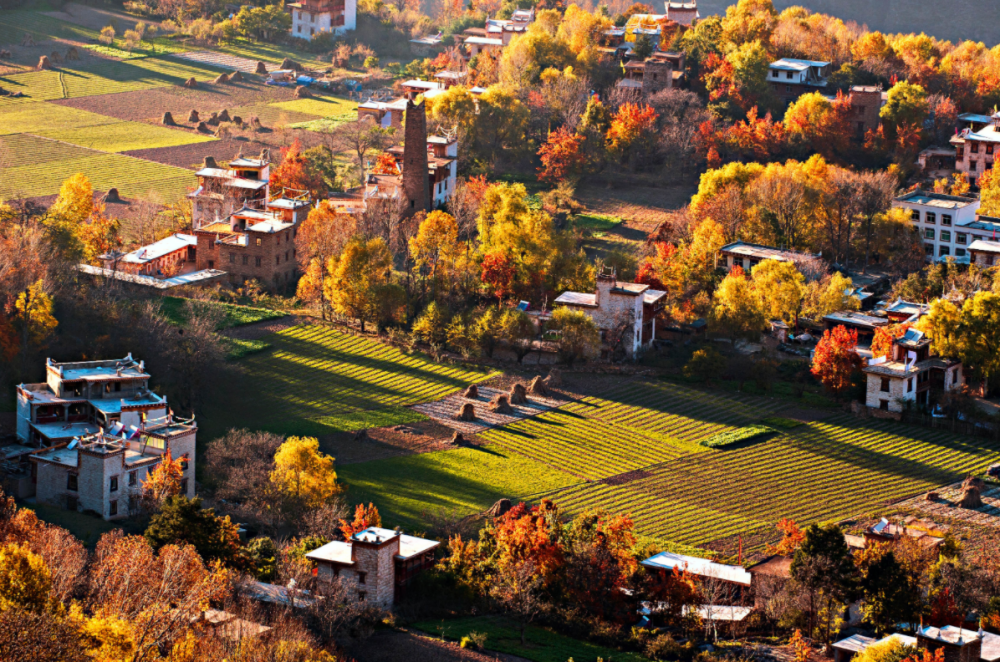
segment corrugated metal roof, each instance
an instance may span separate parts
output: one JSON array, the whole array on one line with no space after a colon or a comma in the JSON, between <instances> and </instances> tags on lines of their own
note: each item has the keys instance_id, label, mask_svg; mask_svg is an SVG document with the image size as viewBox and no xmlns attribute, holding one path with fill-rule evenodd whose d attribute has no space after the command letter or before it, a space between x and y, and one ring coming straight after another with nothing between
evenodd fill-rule
<instances>
[{"instance_id":1,"label":"corrugated metal roof","mask_svg":"<svg viewBox=\"0 0 1000 662\"><path fill-rule=\"evenodd\" d=\"M583 306L596 307L596 294L575 292L568 291L561 294L554 302L556 304Z\"/></svg>"},{"instance_id":2,"label":"corrugated metal roof","mask_svg":"<svg viewBox=\"0 0 1000 662\"><path fill-rule=\"evenodd\" d=\"M641 562L645 566L650 568L670 570L676 567L698 576L721 579L721 580L750 586L753 576L741 566L736 566L720 564L707 559L682 555L669 552L661 552Z\"/></svg>"},{"instance_id":3,"label":"corrugated metal roof","mask_svg":"<svg viewBox=\"0 0 1000 662\"><path fill-rule=\"evenodd\" d=\"M163 257L173 252L197 245L197 238L193 235L177 233L171 236L139 249L125 255L121 261L133 264L144 264Z\"/></svg>"}]
</instances>

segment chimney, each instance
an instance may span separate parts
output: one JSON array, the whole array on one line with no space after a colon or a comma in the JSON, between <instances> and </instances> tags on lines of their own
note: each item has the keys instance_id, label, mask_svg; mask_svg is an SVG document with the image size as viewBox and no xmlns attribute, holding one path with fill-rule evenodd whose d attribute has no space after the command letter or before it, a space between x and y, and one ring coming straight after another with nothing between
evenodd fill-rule
<instances>
[{"instance_id":1,"label":"chimney","mask_svg":"<svg viewBox=\"0 0 1000 662\"><path fill-rule=\"evenodd\" d=\"M212 168L214 169L218 167L216 160L211 156L205 156L204 161L203 168Z\"/></svg>"},{"instance_id":2,"label":"chimney","mask_svg":"<svg viewBox=\"0 0 1000 662\"><path fill-rule=\"evenodd\" d=\"M405 116L403 166L403 186L405 201L404 217L409 217L420 211L428 211L430 207L429 191L430 187L428 168L427 137L427 123L424 103L416 105L411 101L407 101Z\"/></svg>"}]
</instances>

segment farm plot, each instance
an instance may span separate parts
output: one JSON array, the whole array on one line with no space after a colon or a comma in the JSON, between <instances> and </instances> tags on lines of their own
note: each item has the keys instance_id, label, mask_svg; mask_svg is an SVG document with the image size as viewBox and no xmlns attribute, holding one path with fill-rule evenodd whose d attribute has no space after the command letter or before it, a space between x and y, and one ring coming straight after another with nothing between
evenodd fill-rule
<instances>
[{"instance_id":1,"label":"farm plot","mask_svg":"<svg viewBox=\"0 0 1000 662\"><path fill-rule=\"evenodd\" d=\"M424 416L405 407L437 399L448 393L488 377L486 372L435 363L418 354L410 355L376 341L317 326L298 326L268 337L274 349L248 358L238 364L240 375L234 378L231 389L210 396L208 421L224 430L233 426L268 430L280 433L316 435L423 420Z\"/></svg>"},{"instance_id":2,"label":"farm plot","mask_svg":"<svg viewBox=\"0 0 1000 662\"><path fill-rule=\"evenodd\" d=\"M1000 486L988 484L981 494L983 506L973 509L961 508L957 506L962 494L961 483L956 483L935 491L940 495L936 501L927 501L922 495L898 504L902 508L908 508L928 514L936 518L945 517L958 519L978 525L988 526L1000 529Z\"/></svg>"},{"instance_id":3,"label":"farm plot","mask_svg":"<svg viewBox=\"0 0 1000 662\"><path fill-rule=\"evenodd\" d=\"M466 434L476 434L492 427L503 426L542 413L563 404L560 400L538 396L528 393L528 403L511 405L514 413L507 414L490 411L489 402L497 395L506 395L505 391L487 387L479 387L479 398L466 398L463 393L457 393L436 401L415 405L413 409L446 426ZM475 409L476 421L458 421L456 415L465 404L471 404Z\"/></svg>"},{"instance_id":4,"label":"farm plot","mask_svg":"<svg viewBox=\"0 0 1000 662\"><path fill-rule=\"evenodd\" d=\"M118 122L102 126L42 131L36 132L41 136L63 141L105 152L121 152L145 148L149 149L201 143L215 141L215 137L177 129L173 129L136 122Z\"/></svg>"},{"instance_id":5,"label":"farm plot","mask_svg":"<svg viewBox=\"0 0 1000 662\"><path fill-rule=\"evenodd\" d=\"M0 135L24 133L36 133L48 131L83 128L118 123L116 119L98 114L45 102L4 106L0 106Z\"/></svg>"},{"instance_id":6,"label":"farm plot","mask_svg":"<svg viewBox=\"0 0 1000 662\"><path fill-rule=\"evenodd\" d=\"M27 134L0 135L0 168L13 168L70 159L78 159L94 155L91 150L53 140Z\"/></svg>"},{"instance_id":7,"label":"farm plot","mask_svg":"<svg viewBox=\"0 0 1000 662\"><path fill-rule=\"evenodd\" d=\"M0 76L0 86L12 92L20 92L24 97L0 97L0 110L15 105L23 105L33 102L59 99L63 98L64 94L60 73L55 71L40 71Z\"/></svg>"},{"instance_id":8,"label":"farm plot","mask_svg":"<svg viewBox=\"0 0 1000 662\"><path fill-rule=\"evenodd\" d=\"M841 415L825 421L805 424L767 443L730 451L714 451L686 456L643 469L629 482L580 485L547 495L571 513L593 507L631 513L640 533L657 540L703 547L737 535L771 535L775 521L789 516L804 526L813 522L835 521L950 482L971 471L983 469L1000 450L1000 445L958 437L947 433L909 428L887 423L861 426L852 417Z\"/></svg>"},{"instance_id":9,"label":"farm plot","mask_svg":"<svg viewBox=\"0 0 1000 662\"><path fill-rule=\"evenodd\" d=\"M238 70L244 73L255 73L257 60L214 51L190 51L188 52L174 54L173 57L200 64L231 70ZM280 65L269 62L264 63L268 71L278 70Z\"/></svg>"},{"instance_id":10,"label":"farm plot","mask_svg":"<svg viewBox=\"0 0 1000 662\"><path fill-rule=\"evenodd\" d=\"M88 41L97 38L99 31L72 23L37 12L27 11L2 11L0 15L0 33L7 39L0 39L0 43L10 43L19 42L24 33L31 33L35 40L60 39L80 41Z\"/></svg>"},{"instance_id":11,"label":"farm plot","mask_svg":"<svg viewBox=\"0 0 1000 662\"><path fill-rule=\"evenodd\" d=\"M272 103L271 106L284 110L319 117L330 117L356 111L357 104L349 100L335 97L323 97L321 98L297 99Z\"/></svg>"}]
</instances>

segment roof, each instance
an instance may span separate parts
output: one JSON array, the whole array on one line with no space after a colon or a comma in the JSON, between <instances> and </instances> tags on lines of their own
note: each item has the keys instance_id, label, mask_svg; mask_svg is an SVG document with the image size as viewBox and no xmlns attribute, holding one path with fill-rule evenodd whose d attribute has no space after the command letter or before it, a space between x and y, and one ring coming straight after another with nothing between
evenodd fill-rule
<instances>
[{"instance_id":1,"label":"roof","mask_svg":"<svg viewBox=\"0 0 1000 662\"><path fill-rule=\"evenodd\" d=\"M229 233L233 231L229 222L221 221L217 221L201 227L194 230L197 232Z\"/></svg>"},{"instance_id":2,"label":"roof","mask_svg":"<svg viewBox=\"0 0 1000 662\"><path fill-rule=\"evenodd\" d=\"M502 46L503 44L501 39L483 37L473 36L466 39L464 43L469 44Z\"/></svg>"},{"instance_id":3,"label":"roof","mask_svg":"<svg viewBox=\"0 0 1000 662\"><path fill-rule=\"evenodd\" d=\"M925 206L931 206L944 209L959 209L974 204L978 205L979 199L960 196L954 196L931 192L925 192L918 190L913 192L902 195L895 198L896 202L915 204Z\"/></svg>"},{"instance_id":4,"label":"roof","mask_svg":"<svg viewBox=\"0 0 1000 662\"><path fill-rule=\"evenodd\" d=\"M832 644L833 648L850 652L860 652L870 645L876 642L876 639L858 634L854 634L847 638L836 642Z\"/></svg>"},{"instance_id":5,"label":"roof","mask_svg":"<svg viewBox=\"0 0 1000 662\"><path fill-rule=\"evenodd\" d=\"M750 586L753 577L741 566L736 566L720 564L707 559L682 555L669 552L662 552L640 562L645 566L649 568L671 570L676 567L698 576L717 578L726 581Z\"/></svg>"},{"instance_id":6,"label":"roof","mask_svg":"<svg viewBox=\"0 0 1000 662\"><path fill-rule=\"evenodd\" d=\"M197 245L197 239L194 235L175 233L175 234L136 250L123 256L120 261L132 264L145 264L180 250ZM109 256L100 256L104 259L114 259Z\"/></svg>"},{"instance_id":7,"label":"roof","mask_svg":"<svg viewBox=\"0 0 1000 662\"><path fill-rule=\"evenodd\" d=\"M226 272L215 269L206 269L164 279L159 279L152 276L137 274L132 274L116 270L82 264L76 267L81 272L89 275L113 278L117 280L143 286L152 287L156 289L169 289L182 286L200 284L213 280L225 275Z\"/></svg>"},{"instance_id":8,"label":"roof","mask_svg":"<svg viewBox=\"0 0 1000 662\"><path fill-rule=\"evenodd\" d=\"M994 662L1000 659L1000 635L995 634L988 632L983 632L980 659L989 662Z\"/></svg>"},{"instance_id":9,"label":"roof","mask_svg":"<svg viewBox=\"0 0 1000 662\"><path fill-rule=\"evenodd\" d=\"M792 558L780 556L773 556L746 569L752 575L763 575L784 578L791 578L791 570Z\"/></svg>"},{"instance_id":10,"label":"roof","mask_svg":"<svg viewBox=\"0 0 1000 662\"><path fill-rule=\"evenodd\" d=\"M377 542L398 535L400 539L400 548L395 558L405 560L424 553L439 546L440 542L407 535L388 529L376 527L370 527L353 535L351 539L363 542Z\"/></svg>"},{"instance_id":11,"label":"roof","mask_svg":"<svg viewBox=\"0 0 1000 662\"><path fill-rule=\"evenodd\" d=\"M153 405L166 405L166 398L162 398L153 393L148 393L143 395L125 399L120 398L114 399L94 399L88 400L89 404L99 411L106 414L116 414L121 412L123 408L138 407Z\"/></svg>"},{"instance_id":12,"label":"roof","mask_svg":"<svg viewBox=\"0 0 1000 662\"><path fill-rule=\"evenodd\" d=\"M963 129L956 138L967 140L971 140L985 142L1000 142L1000 133L994 125L990 124L977 131L973 131L970 129Z\"/></svg>"},{"instance_id":13,"label":"roof","mask_svg":"<svg viewBox=\"0 0 1000 662\"><path fill-rule=\"evenodd\" d=\"M286 605L293 605L297 607L305 607L316 603L316 599L311 597L309 591L289 589L283 586L256 581L250 581L242 585L242 592L257 601Z\"/></svg>"},{"instance_id":14,"label":"roof","mask_svg":"<svg viewBox=\"0 0 1000 662\"><path fill-rule=\"evenodd\" d=\"M596 298L596 294L567 291L558 296L553 303L574 306L597 307Z\"/></svg>"},{"instance_id":15,"label":"roof","mask_svg":"<svg viewBox=\"0 0 1000 662\"><path fill-rule=\"evenodd\" d=\"M66 447L59 448L49 449L32 455L30 459L50 462L68 467L78 467L78 448L70 449Z\"/></svg>"},{"instance_id":16,"label":"roof","mask_svg":"<svg viewBox=\"0 0 1000 662\"><path fill-rule=\"evenodd\" d=\"M243 157L239 157L229 162L229 166L232 168L262 168L268 165L268 162L262 159L252 159Z\"/></svg>"},{"instance_id":17,"label":"roof","mask_svg":"<svg viewBox=\"0 0 1000 662\"><path fill-rule=\"evenodd\" d=\"M254 190L264 189L268 183L266 180L252 180L241 178L229 178L225 184L226 186Z\"/></svg>"},{"instance_id":18,"label":"roof","mask_svg":"<svg viewBox=\"0 0 1000 662\"><path fill-rule=\"evenodd\" d=\"M208 177L225 178L231 177L230 170L219 168L203 168L195 173L198 176Z\"/></svg>"},{"instance_id":19,"label":"roof","mask_svg":"<svg viewBox=\"0 0 1000 662\"><path fill-rule=\"evenodd\" d=\"M667 292L663 291L649 289L644 292L643 297L643 303L648 305L655 303L666 296Z\"/></svg>"},{"instance_id":20,"label":"roof","mask_svg":"<svg viewBox=\"0 0 1000 662\"><path fill-rule=\"evenodd\" d=\"M796 71L804 71L811 67L823 67L829 65L829 62L805 60L790 58L782 58L770 64L770 68L776 69Z\"/></svg>"},{"instance_id":21,"label":"roof","mask_svg":"<svg viewBox=\"0 0 1000 662\"><path fill-rule=\"evenodd\" d=\"M687 614L692 612L696 613L701 620L724 621L731 621L738 622L742 621L753 611L753 607L741 606L717 606L704 605L693 608L689 607L684 607L684 613Z\"/></svg>"},{"instance_id":22,"label":"roof","mask_svg":"<svg viewBox=\"0 0 1000 662\"><path fill-rule=\"evenodd\" d=\"M979 632L973 631L949 625L940 628L931 626L925 627L918 631L918 636L943 643L962 645L975 641L979 639Z\"/></svg>"},{"instance_id":23,"label":"roof","mask_svg":"<svg viewBox=\"0 0 1000 662\"><path fill-rule=\"evenodd\" d=\"M412 79L402 83L402 86L407 87L411 87L423 89L440 89L442 84L438 82L424 81L422 80Z\"/></svg>"},{"instance_id":24,"label":"roof","mask_svg":"<svg viewBox=\"0 0 1000 662\"><path fill-rule=\"evenodd\" d=\"M892 377L897 377L904 378L916 374L920 372L920 368L915 364L907 366L907 363L899 361L886 361L886 362L874 364L870 363L862 369L866 373L877 374Z\"/></svg>"},{"instance_id":25,"label":"roof","mask_svg":"<svg viewBox=\"0 0 1000 662\"><path fill-rule=\"evenodd\" d=\"M253 232L272 233L279 232L294 226L294 222L287 222L277 219L273 220L267 220L259 222L248 227L247 230Z\"/></svg>"},{"instance_id":26,"label":"roof","mask_svg":"<svg viewBox=\"0 0 1000 662\"><path fill-rule=\"evenodd\" d=\"M970 244L969 249L971 251L978 251L992 253L1000 253L1000 242L985 240L975 240Z\"/></svg>"},{"instance_id":27,"label":"roof","mask_svg":"<svg viewBox=\"0 0 1000 662\"><path fill-rule=\"evenodd\" d=\"M980 123L990 123L992 120L992 116L974 113L962 113L956 117L960 121Z\"/></svg>"},{"instance_id":28,"label":"roof","mask_svg":"<svg viewBox=\"0 0 1000 662\"><path fill-rule=\"evenodd\" d=\"M297 200L284 197L281 197L267 202L267 208L284 209L288 209L292 210L312 205L309 200Z\"/></svg>"},{"instance_id":29,"label":"roof","mask_svg":"<svg viewBox=\"0 0 1000 662\"><path fill-rule=\"evenodd\" d=\"M352 550L352 546L350 542L334 541L306 554L306 558L315 561L320 561L348 565L353 565Z\"/></svg>"},{"instance_id":30,"label":"roof","mask_svg":"<svg viewBox=\"0 0 1000 662\"><path fill-rule=\"evenodd\" d=\"M925 337L924 333L914 328L908 328L901 338L896 339L896 343L901 346L911 348L916 348L925 346L930 343L930 339Z\"/></svg>"},{"instance_id":31,"label":"roof","mask_svg":"<svg viewBox=\"0 0 1000 662\"><path fill-rule=\"evenodd\" d=\"M65 381L88 380L102 381L113 378L122 379L148 378L149 374L145 372L144 367L129 355L123 359L73 362L58 363L49 359L46 365L58 373L61 379Z\"/></svg>"},{"instance_id":32,"label":"roof","mask_svg":"<svg viewBox=\"0 0 1000 662\"><path fill-rule=\"evenodd\" d=\"M787 249L768 246L737 241L726 245L721 248L719 252L726 253L730 253L763 259L775 259L781 261L791 261L795 257L811 257L810 255Z\"/></svg>"},{"instance_id":33,"label":"roof","mask_svg":"<svg viewBox=\"0 0 1000 662\"><path fill-rule=\"evenodd\" d=\"M201 623L211 626L225 638L236 640L257 636L271 630L271 627L240 618L234 614L224 611L212 609L207 609L191 619L191 623Z\"/></svg>"},{"instance_id":34,"label":"roof","mask_svg":"<svg viewBox=\"0 0 1000 662\"><path fill-rule=\"evenodd\" d=\"M910 316L920 313L926 313L929 309L929 305L898 299L884 309L887 312L903 314Z\"/></svg>"},{"instance_id":35,"label":"roof","mask_svg":"<svg viewBox=\"0 0 1000 662\"><path fill-rule=\"evenodd\" d=\"M886 318L867 315L854 311L841 311L826 315L823 319L831 322L873 329L882 326L889 324L889 320Z\"/></svg>"}]
</instances>

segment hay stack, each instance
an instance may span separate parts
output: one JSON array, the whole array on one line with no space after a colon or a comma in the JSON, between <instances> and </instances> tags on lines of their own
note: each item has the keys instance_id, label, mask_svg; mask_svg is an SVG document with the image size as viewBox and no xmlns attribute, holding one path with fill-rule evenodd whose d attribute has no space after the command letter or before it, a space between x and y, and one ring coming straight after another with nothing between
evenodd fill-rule
<instances>
[{"instance_id":1,"label":"hay stack","mask_svg":"<svg viewBox=\"0 0 1000 662\"><path fill-rule=\"evenodd\" d=\"M208 155L204 157L204 163L203 168L218 168L217 163L213 156Z\"/></svg>"},{"instance_id":2,"label":"hay stack","mask_svg":"<svg viewBox=\"0 0 1000 662\"><path fill-rule=\"evenodd\" d=\"M196 123L200 121L199 114L197 110L192 109L189 114L188 119L187 117L187 122L192 123Z\"/></svg>"},{"instance_id":3,"label":"hay stack","mask_svg":"<svg viewBox=\"0 0 1000 662\"><path fill-rule=\"evenodd\" d=\"M456 416L456 420L470 422L476 420L475 410L473 405L470 403L464 403Z\"/></svg>"},{"instance_id":4,"label":"hay stack","mask_svg":"<svg viewBox=\"0 0 1000 662\"><path fill-rule=\"evenodd\" d=\"M471 384L463 393L463 397L470 399L478 399L479 395L478 386L475 384Z\"/></svg>"},{"instance_id":5,"label":"hay stack","mask_svg":"<svg viewBox=\"0 0 1000 662\"><path fill-rule=\"evenodd\" d=\"M79 54L76 47L70 47L67 52L65 59L68 61L79 60Z\"/></svg>"},{"instance_id":6,"label":"hay stack","mask_svg":"<svg viewBox=\"0 0 1000 662\"><path fill-rule=\"evenodd\" d=\"M220 122L218 115L218 113L213 112L209 120L207 120L207 124L211 126L218 126Z\"/></svg>"},{"instance_id":7,"label":"hay stack","mask_svg":"<svg viewBox=\"0 0 1000 662\"><path fill-rule=\"evenodd\" d=\"M229 75L229 82L233 83L245 81L242 75L242 73L238 70L233 72L233 73Z\"/></svg>"},{"instance_id":8,"label":"hay stack","mask_svg":"<svg viewBox=\"0 0 1000 662\"><path fill-rule=\"evenodd\" d=\"M40 57L39 62L37 66L37 71L51 70L52 66L48 56L44 55Z\"/></svg>"},{"instance_id":9,"label":"hay stack","mask_svg":"<svg viewBox=\"0 0 1000 662\"><path fill-rule=\"evenodd\" d=\"M259 130L264 128L258 117L252 116L249 123L252 128Z\"/></svg>"},{"instance_id":10,"label":"hay stack","mask_svg":"<svg viewBox=\"0 0 1000 662\"><path fill-rule=\"evenodd\" d=\"M513 508L511 500L503 497L496 502L486 511L486 515L494 518L501 517Z\"/></svg>"},{"instance_id":11,"label":"hay stack","mask_svg":"<svg viewBox=\"0 0 1000 662\"><path fill-rule=\"evenodd\" d=\"M310 98L313 96L309 90L309 89L304 86L298 86L295 90L295 98Z\"/></svg>"},{"instance_id":12,"label":"hay stack","mask_svg":"<svg viewBox=\"0 0 1000 662\"><path fill-rule=\"evenodd\" d=\"M552 368L549 373L545 380L546 385L549 387L555 387L562 386L563 383L561 375L561 371L557 368Z\"/></svg>"},{"instance_id":13,"label":"hay stack","mask_svg":"<svg viewBox=\"0 0 1000 662\"><path fill-rule=\"evenodd\" d=\"M980 507L984 504L981 499L980 490L972 485L963 489L961 498L958 504L959 507L967 509L975 509Z\"/></svg>"},{"instance_id":14,"label":"hay stack","mask_svg":"<svg viewBox=\"0 0 1000 662\"><path fill-rule=\"evenodd\" d=\"M520 383L516 383L511 388L509 394L509 402L512 404L523 404L527 403L527 395L525 387Z\"/></svg>"},{"instance_id":15,"label":"hay stack","mask_svg":"<svg viewBox=\"0 0 1000 662\"><path fill-rule=\"evenodd\" d=\"M231 121L235 125L242 127L243 123L241 116L233 116Z\"/></svg>"},{"instance_id":16,"label":"hay stack","mask_svg":"<svg viewBox=\"0 0 1000 662\"><path fill-rule=\"evenodd\" d=\"M367 430L363 429L356 432L354 436L354 440L359 442L368 440L368 435Z\"/></svg>"},{"instance_id":17,"label":"hay stack","mask_svg":"<svg viewBox=\"0 0 1000 662\"><path fill-rule=\"evenodd\" d=\"M58 51L53 51L50 57L51 62L57 64L62 62L62 58Z\"/></svg>"},{"instance_id":18,"label":"hay stack","mask_svg":"<svg viewBox=\"0 0 1000 662\"><path fill-rule=\"evenodd\" d=\"M229 83L229 77L226 73L222 73L213 80L213 84L224 84Z\"/></svg>"},{"instance_id":19,"label":"hay stack","mask_svg":"<svg viewBox=\"0 0 1000 662\"><path fill-rule=\"evenodd\" d=\"M172 113L168 111L164 112L161 120L161 124L168 126L177 126L172 116Z\"/></svg>"},{"instance_id":20,"label":"hay stack","mask_svg":"<svg viewBox=\"0 0 1000 662\"><path fill-rule=\"evenodd\" d=\"M496 413L505 414L513 414L514 411L510 404L507 395L499 394L491 400L489 406L490 410Z\"/></svg>"},{"instance_id":21,"label":"hay stack","mask_svg":"<svg viewBox=\"0 0 1000 662\"><path fill-rule=\"evenodd\" d=\"M0 59L11 59L12 55L11 51L3 49L0 49Z\"/></svg>"},{"instance_id":22,"label":"hay stack","mask_svg":"<svg viewBox=\"0 0 1000 662\"><path fill-rule=\"evenodd\" d=\"M262 61L257 61L255 69L255 73L258 74L267 75L268 72L266 66Z\"/></svg>"},{"instance_id":23,"label":"hay stack","mask_svg":"<svg viewBox=\"0 0 1000 662\"><path fill-rule=\"evenodd\" d=\"M939 492L929 491L924 495L924 500L928 502L937 502L940 498Z\"/></svg>"},{"instance_id":24,"label":"hay stack","mask_svg":"<svg viewBox=\"0 0 1000 662\"><path fill-rule=\"evenodd\" d=\"M963 490L969 487L973 487L981 492L985 488L985 484L983 480L975 476L969 475L963 482L961 486Z\"/></svg>"},{"instance_id":25,"label":"hay stack","mask_svg":"<svg viewBox=\"0 0 1000 662\"><path fill-rule=\"evenodd\" d=\"M536 376L532 381L529 387L529 391L533 394L543 396L548 395L548 389L545 382L541 376Z\"/></svg>"},{"instance_id":26,"label":"hay stack","mask_svg":"<svg viewBox=\"0 0 1000 662\"><path fill-rule=\"evenodd\" d=\"M198 87L197 82L195 78L191 77L182 85L186 88L193 89Z\"/></svg>"},{"instance_id":27,"label":"hay stack","mask_svg":"<svg viewBox=\"0 0 1000 662\"><path fill-rule=\"evenodd\" d=\"M461 432L457 431L454 431L452 436L449 442L452 445L460 445L464 443L464 438Z\"/></svg>"},{"instance_id":28,"label":"hay stack","mask_svg":"<svg viewBox=\"0 0 1000 662\"><path fill-rule=\"evenodd\" d=\"M280 68L284 70L289 69L299 72L303 70L302 65L294 61L289 58L285 58L282 62Z\"/></svg>"},{"instance_id":29,"label":"hay stack","mask_svg":"<svg viewBox=\"0 0 1000 662\"><path fill-rule=\"evenodd\" d=\"M104 202L109 203L118 203L122 202L118 189L113 187L114 188L109 189L104 197Z\"/></svg>"},{"instance_id":30,"label":"hay stack","mask_svg":"<svg viewBox=\"0 0 1000 662\"><path fill-rule=\"evenodd\" d=\"M208 127L205 122L199 122L196 128L196 131L207 134L212 134L212 131Z\"/></svg>"},{"instance_id":31,"label":"hay stack","mask_svg":"<svg viewBox=\"0 0 1000 662\"><path fill-rule=\"evenodd\" d=\"M231 122L232 120L229 114L227 109L223 109L218 115L217 119L221 122Z\"/></svg>"},{"instance_id":32,"label":"hay stack","mask_svg":"<svg viewBox=\"0 0 1000 662\"><path fill-rule=\"evenodd\" d=\"M23 37L20 46L31 47L37 46L35 42L32 35L30 33L26 32Z\"/></svg>"}]
</instances>

